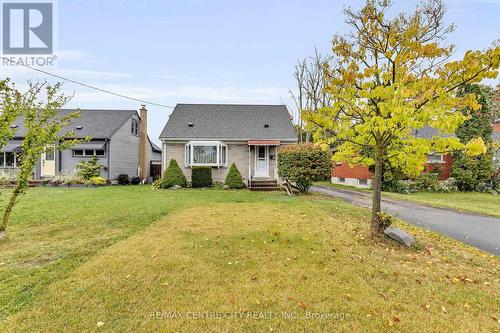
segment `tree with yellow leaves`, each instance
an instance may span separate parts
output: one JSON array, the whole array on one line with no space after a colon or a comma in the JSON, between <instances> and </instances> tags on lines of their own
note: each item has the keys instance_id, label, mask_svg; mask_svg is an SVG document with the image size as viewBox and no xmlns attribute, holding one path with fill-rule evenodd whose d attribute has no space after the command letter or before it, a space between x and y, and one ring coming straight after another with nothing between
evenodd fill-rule
<instances>
[{"instance_id":1,"label":"tree with yellow leaves","mask_svg":"<svg viewBox=\"0 0 500 333\"><path fill-rule=\"evenodd\" d=\"M500 47L494 46L484 51L467 51L461 60L451 60L454 45L445 45L446 38L454 29L453 25L445 26L443 22L445 7L441 0L431 0L420 4L412 14L402 13L392 17L387 15L392 3L388 0L369 0L358 12L350 8L345 10L346 22L353 30L348 34L335 36L332 41L333 63L325 64L326 78L326 90L333 99L333 105L311 112L305 112L304 117L309 130L314 132L314 139L325 147L335 144L337 149L334 160L347 162L351 165L374 166L372 213L372 233L381 233L383 228L380 220L382 168L384 161L409 175L416 175L423 171L428 152L442 153L465 149L472 155L485 151L484 142L477 138L464 145L454 136L442 135L427 139L414 136L415 131L428 126L436 129L442 134L451 134L467 119L461 110L467 107L476 110L481 107L474 94L457 94L457 89L465 84L480 82L483 78L497 78L500 59Z\"/></svg>"}]
</instances>

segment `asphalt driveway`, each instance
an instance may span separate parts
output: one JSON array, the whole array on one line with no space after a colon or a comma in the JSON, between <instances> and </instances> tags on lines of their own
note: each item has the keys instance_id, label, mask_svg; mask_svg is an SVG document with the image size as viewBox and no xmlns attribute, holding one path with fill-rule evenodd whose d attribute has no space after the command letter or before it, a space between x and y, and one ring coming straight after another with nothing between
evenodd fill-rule
<instances>
[{"instance_id":1,"label":"asphalt driveway","mask_svg":"<svg viewBox=\"0 0 500 333\"><path fill-rule=\"evenodd\" d=\"M431 230L450 237L490 253L500 256L500 218L485 216L477 214L461 212L449 209L437 208L412 202L382 199L382 210L411 224ZM311 191L324 194L329 196L343 199L348 202L362 207L371 208L371 195L367 193L335 188L327 186L320 185L311 187Z\"/></svg>"}]
</instances>

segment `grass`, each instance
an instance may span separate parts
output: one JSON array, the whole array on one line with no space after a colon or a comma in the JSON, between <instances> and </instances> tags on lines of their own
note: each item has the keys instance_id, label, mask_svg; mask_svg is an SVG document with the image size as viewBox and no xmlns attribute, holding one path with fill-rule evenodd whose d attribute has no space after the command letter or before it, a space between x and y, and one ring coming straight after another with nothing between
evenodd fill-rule
<instances>
[{"instance_id":1,"label":"grass","mask_svg":"<svg viewBox=\"0 0 500 333\"><path fill-rule=\"evenodd\" d=\"M477 213L487 215L500 217L500 195L496 195L488 193L466 192L437 193L427 192L420 192L408 194L395 193L387 192L383 192L383 197L386 198L411 201L423 204L444 208L449 208L461 211ZM365 193L371 192L371 190L338 184L333 184L327 181L319 182L316 184L330 186L335 188L353 190Z\"/></svg>"},{"instance_id":2,"label":"grass","mask_svg":"<svg viewBox=\"0 0 500 333\"><path fill-rule=\"evenodd\" d=\"M280 193L263 193L244 191L206 191L200 190L152 191L145 187L108 187L97 189L33 189L15 210L8 240L0 244L0 305L3 315L0 325L1 332L62 331L66 332L167 331L318 331L491 332L500 329L499 270L500 260L452 240L401 223L402 227L414 233L420 241L419 249L406 249L394 243L368 237L367 211L340 201L314 195L289 198Z\"/></svg>"},{"instance_id":3,"label":"grass","mask_svg":"<svg viewBox=\"0 0 500 333\"><path fill-rule=\"evenodd\" d=\"M435 193L425 192L419 192L408 194L390 193L384 193L384 196L395 199L404 200L408 200L438 207L449 208L464 211L500 217L500 195L495 195L487 193L467 192Z\"/></svg>"}]
</instances>

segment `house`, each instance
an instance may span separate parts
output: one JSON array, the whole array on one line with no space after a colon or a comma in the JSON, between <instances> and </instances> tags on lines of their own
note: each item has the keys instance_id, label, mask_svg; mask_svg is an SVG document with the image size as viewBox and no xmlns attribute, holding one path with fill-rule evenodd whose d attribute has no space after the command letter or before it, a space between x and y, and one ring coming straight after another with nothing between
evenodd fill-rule
<instances>
[{"instance_id":1,"label":"house","mask_svg":"<svg viewBox=\"0 0 500 333\"><path fill-rule=\"evenodd\" d=\"M497 119L493 124L493 126L492 139L495 144L500 145L500 119ZM496 151L493 158L495 167L500 168L500 146Z\"/></svg>"},{"instance_id":2,"label":"house","mask_svg":"<svg viewBox=\"0 0 500 333\"><path fill-rule=\"evenodd\" d=\"M297 139L291 116L285 105L237 105L215 104L177 104L166 124L160 136L162 144L162 168L165 169L171 159L176 159L187 179L191 179L191 166L212 166L212 179L223 182L233 161L241 174L247 186L255 188L261 185L272 183L277 186L279 182L277 167L280 146L291 144L295 144Z\"/></svg>"},{"instance_id":3,"label":"house","mask_svg":"<svg viewBox=\"0 0 500 333\"><path fill-rule=\"evenodd\" d=\"M346 163L338 163L333 165L332 169L331 182L337 184L343 184L358 187L370 187L373 175L367 166L350 166ZM427 155L427 161L424 168L426 172L437 170L439 171L439 179L444 180L450 177L452 169L453 159L452 154L441 154L435 153ZM414 131L413 135L417 137L430 139L431 138L440 135L436 129L429 127L425 127Z\"/></svg>"},{"instance_id":4,"label":"house","mask_svg":"<svg viewBox=\"0 0 500 333\"><path fill-rule=\"evenodd\" d=\"M58 143L48 147L42 156L33 173L34 179L50 178L60 172L73 172L78 162L87 160L96 157L101 167L101 176L110 180L115 180L121 174L126 174L132 177L138 176L142 178L159 177L161 170L161 149L150 141L147 135L147 110L143 105L139 113L135 110L86 110L80 109L76 110L66 109L60 111L61 115L79 111L80 117L73 120L71 125L63 131L74 130L76 138L82 138L91 137L90 141L72 146L71 148L59 151L55 149ZM22 118L18 118L13 126L16 130L15 137L2 148L0 154L0 171L9 172L16 172L18 160L21 153L21 147L25 131Z\"/></svg>"}]
</instances>

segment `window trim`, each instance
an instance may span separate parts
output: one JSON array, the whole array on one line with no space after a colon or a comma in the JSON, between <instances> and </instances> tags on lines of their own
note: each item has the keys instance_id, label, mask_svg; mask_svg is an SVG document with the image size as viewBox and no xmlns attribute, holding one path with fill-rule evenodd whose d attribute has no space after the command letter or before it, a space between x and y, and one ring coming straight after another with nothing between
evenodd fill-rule
<instances>
[{"instance_id":1,"label":"window trim","mask_svg":"<svg viewBox=\"0 0 500 333\"><path fill-rule=\"evenodd\" d=\"M220 141L190 141L185 144L184 160L184 164L186 167L199 166L222 167L227 167L228 161L228 154L229 150L226 144ZM216 147L216 163L194 163L193 160L194 147L198 147ZM225 161L222 161L222 153L223 147L225 150Z\"/></svg>"},{"instance_id":2,"label":"window trim","mask_svg":"<svg viewBox=\"0 0 500 333\"><path fill-rule=\"evenodd\" d=\"M2 153L2 160L3 164L0 167L0 169L11 169L18 168L18 154L15 152L0 152L1 155ZM6 164L7 158L7 154L13 154L14 158L14 161L13 166L7 166Z\"/></svg>"},{"instance_id":3,"label":"window trim","mask_svg":"<svg viewBox=\"0 0 500 333\"><path fill-rule=\"evenodd\" d=\"M364 178L358 178L358 185L361 186L368 186L368 179ZM361 183L362 182L364 183Z\"/></svg>"},{"instance_id":4,"label":"window trim","mask_svg":"<svg viewBox=\"0 0 500 333\"><path fill-rule=\"evenodd\" d=\"M428 154L427 155L426 163L429 164L445 164L446 162L444 158L444 154L436 153L432 152ZM440 160L438 161L429 161L429 156L440 156Z\"/></svg>"},{"instance_id":5,"label":"window trim","mask_svg":"<svg viewBox=\"0 0 500 333\"><path fill-rule=\"evenodd\" d=\"M139 121L134 119L132 119L131 122L131 134L135 136L139 136L140 134L140 128Z\"/></svg>"},{"instance_id":6,"label":"window trim","mask_svg":"<svg viewBox=\"0 0 500 333\"><path fill-rule=\"evenodd\" d=\"M99 158L106 157L106 149L75 149L73 150L72 151L72 157L77 158L82 158L95 157ZM89 150L91 150L93 151L93 155L86 155L86 153L85 152ZM103 151L103 155L97 155L96 152L99 151ZM76 155L75 152L77 151L81 151L82 153L82 155Z\"/></svg>"}]
</instances>

